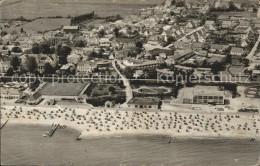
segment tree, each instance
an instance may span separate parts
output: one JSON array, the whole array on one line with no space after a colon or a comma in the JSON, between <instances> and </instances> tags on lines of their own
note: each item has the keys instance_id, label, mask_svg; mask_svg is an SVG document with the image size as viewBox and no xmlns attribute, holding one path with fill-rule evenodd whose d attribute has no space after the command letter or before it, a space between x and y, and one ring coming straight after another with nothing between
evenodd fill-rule
<instances>
[{"instance_id":1,"label":"tree","mask_svg":"<svg viewBox=\"0 0 260 166\"><path fill-rule=\"evenodd\" d=\"M22 27L20 30L20 33L23 33L24 31Z\"/></svg>"},{"instance_id":2,"label":"tree","mask_svg":"<svg viewBox=\"0 0 260 166\"><path fill-rule=\"evenodd\" d=\"M140 41L138 41L135 43L136 47L141 48L143 48L143 43Z\"/></svg>"},{"instance_id":3,"label":"tree","mask_svg":"<svg viewBox=\"0 0 260 166\"><path fill-rule=\"evenodd\" d=\"M12 68L12 67L8 69L5 75L8 76L12 76L14 73L13 69Z\"/></svg>"},{"instance_id":4,"label":"tree","mask_svg":"<svg viewBox=\"0 0 260 166\"><path fill-rule=\"evenodd\" d=\"M18 68L20 65L20 61L18 57L16 56L14 56L11 60L11 64L14 70L18 70Z\"/></svg>"},{"instance_id":5,"label":"tree","mask_svg":"<svg viewBox=\"0 0 260 166\"><path fill-rule=\"evenodd\" d=\"M131 67L127 67L123 70L123 74L127 77L125 78L131 79L133 77L133 73L134 71Z\"/></svg>"},{"instance_id":6,"label":"tree","mask_svg":"<svg viewBox=\"0 0 260 166\"><path fill-rule=\"evenodd\" d=\"M86 46L86 42L82 41L84 40L78 40L80 41L75 41L74 46L77 47L85 47Z\"/></svg>"},{"instance_id":7,"label":"tree","mask_svg":"<svg viewBox=\"0 0 260 166\"><path fill-rule=\"evenodd\" d=\"M56 53L59 58L59 64L67 64L67 58L69 54L70 54L72 49L68 46L64 46L58 45L56 48Z\"/></svg>"},{"instance_id":8,"label":"tree","mask_svg":"<svg viewBox=\"0 0 260 166\"><path fill-rule=\"evenodd\" d=\"M113 29L115 36L115 37L119 37L119 30L116 26L116 28L114 28L114 31Z\"/></svg>"},{"instance_id":9,"label":"tree","mask_svg":"<svg viewBox=\"0 0 260 166\"><path fill-rule=\"evenodd\" d=\"M224 86L225 90L227 90L231 92L232 92L232 97L235 97L237 94L237 86L239 85L230 83L226 83L222 86Z\"/></svg>"},{"instance_id":10,"label":"tree","mask_svg":"<svg viewBox=\"0 0 260 166\"><path fill-rule=\"evenodd\" d=\"M224 64L219 62L216 62L212 64L211 69L213 73L213 74L217 74L219 71L223 71L225 68Z\"/></svg>"},{"instance_id":11,"label":"tree","mask_svg":"<svg viewBox=\"0 0 260 166\"><path fill-rule=\"evenodd\" d=\"M206 59L204 61L203 59L202 66L203 67L207 67L208 65L208 63Z\"/></svg>"},{"instance_id":12,"label":"tree","mask_svg":"<svg viewBox=\"0 0 260 166\"><path fill-rule=\"evenodd\" d=\"M55 74L55 70L50 63L46 63L44 66L44 74Z\"/></svg>"},{"instance_id":13,"label":"tree","mask_svg":"<svg viewBox=\"0 0 260 166\"><path fill-rule=\"evenodd\" d=\"M1 37L2 37L8 34L6 31L1 31Z\"/></svg>"},{"instance_id":14,"label":"tree","mask_svg":"<svg viewBox=\"0 0 260 166\"><path fill-rule=\"evenodd\" d=\"M47 43L44 43L40 44L40 53L47 54L52 54L52 52L50 47Z\"/></svg>"},{"instance_id":15,"label":"tree","mask_svg":"<svg viewBox=\"0 0 260 166\"><path fill-rule=\"evenodd\" d=\"M105 31L103 29L98 32L98 36L101 38L104 37L105 33Z\"/></svg>"},{"instance_id":16,"label":"tree","mask_svg":"<svg viewBox=\"0 0 260 166\"><path fill-rule=\"evenodd\" d=\"M244 58L243 57L242 62L246 68L247 67L248 67L250 62L251 61L246 58Z\"/></svg>"},{"instance_id":17,"label":"tree","mask_svg":"<svg viewBox=\"0 0 260 166\"><path fill-rule=\"evenodd\" d=\"M230 1L230 3L228 11L236 11L237 9L237 8L234 3L235 2Z\"/></svg>"},{"instance_id":18,"label":"tree","mask_svg":"<svg viewBox=\"0 0 260 166\"><path fill-rule=\"evenodd\" d=\"M32 52L33 54L37 54L41 53L46 54L52 54L54 53L53 49L50 48L49 44L45 43L37 44L36 42L34 45L33 43Z\"/></svg>"},{"instance_id":19,"label":"tree","mask_svg":"<svg viewBox=\"0 0 260 166\"><path fill-rule=\"evenodd\" d=\"M183 1L179 1L176 3L176 7L181 7L185 6L185 3Z\"/></svg>"},{"instance_id":20,"label":"tree","mask_svg":"<svg viewBox=\"0 0 260 166\"><path fill-rule=\"evenodd\" d=\"M175 5L176 4L176 0L172 0L171 2L171 6Z\"/></svg>"},{"instance_id":21,"label":"tree","mask_svg":"<svg viewBox=\"0 0 260 166\"><path fill-rule=\"evenodd\" d=\"M88 56L89 59L93 59L98 57L98 54L97 53L93 51L94 52L91 52Z\"/></svg>"},{"instance_id":22,"label":"tree","mask_svg":"<svg viewBox=\"0 0 260 166\"><path fill-rule=\"evenodd\" d=\"M13 47L12 50L12 52L17 53L21 53L22 51L20 47Z\"/></svg>"},{"instance_id":23,"label":"tree","mask_svg":"<svg viewBox=\"0 0 260 166\"><path fill-rule=\"evenodd\" d=\"M116 87L111 87L113 86L109 87L109 93L110 91L113 95L114 94L116 89L114 88Z\"/></svg>"},{"instance_id":24,"label":"tree","mask_svg":"<svg viewBox=\"0 0 260 166\"><path fill-rule=\"evenodd\" d=\"M37 66L38 68L36 60L34 57L28 57L27 62L26 61L27 69L30 71L28 72L35 73L37 70Z\"/></svg>"},{"instance_id":25,"label":"tree","mask_svg":"<svg viewBox=\"0 0 260 166\"><path fill-rule=\"evenodd\" d=\"M32 53L35 54L39 54L40 53L40 49L38 44L34 43L36 44L33 44L32 49Z\"/></svg>"},{"instance_id":26,"label":"tree","mask_svg":"<svg viewBox=\"0 0 260 166\"><path fill-rule=\"evenodd\" d=\"M103 53L106 51L104 49L100 49L100 50L97 55L99 57L97 58L102 58L103 57Z\"/></svg>"},{"instance_id":27,"label":"tree","mask_svg":"<svg viewBox=\"0 0 260 166\"><path fill-rule=\"evenodd\" d=\"M229 54L227 54L226 61L226 63L231 64L232 60L232 56Z\"/></svg>"},{"instance_id":28,"label":"tree","mask_svg":"<svg viewBox=\"0 0 260 166\"><path fill-rule=\"evenodd\" d=\"M116 17L117 20L120 20L124 18L119 14L117 14Z\"/></svg>"}]
</instances>

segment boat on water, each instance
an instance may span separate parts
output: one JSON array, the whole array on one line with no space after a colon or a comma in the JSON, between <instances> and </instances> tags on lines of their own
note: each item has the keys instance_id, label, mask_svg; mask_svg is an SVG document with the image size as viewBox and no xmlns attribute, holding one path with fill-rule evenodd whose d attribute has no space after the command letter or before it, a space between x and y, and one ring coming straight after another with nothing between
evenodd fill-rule
<instances>
[{"instance_id":1,"label":"boat on water","mask_svg":"<svg viewBox=\"0 0 260 166\"><path fill-rule=\"evenodd\" d=\"M78 141L82 139L78 137L76 140Z\"/></svg>"},{"instance_id":2,"label":"boat on water","mask_svg":"<svg viewBox=\"0 0 260 166\"><path fill-rule=\"evenodd\" d=\"M43 138L44 137L48 136L46 134L42 134Z\"/></svg>"},{"instance_id":3,"label":"boat on water","mask_svg":"<svg viewBox=\"0 0 260 166\"><path fill-rule=\"evenodd\" d=\"M251 143L252 142L255 141L255 138L250 138Z\"/></svg>"}]
</instances>

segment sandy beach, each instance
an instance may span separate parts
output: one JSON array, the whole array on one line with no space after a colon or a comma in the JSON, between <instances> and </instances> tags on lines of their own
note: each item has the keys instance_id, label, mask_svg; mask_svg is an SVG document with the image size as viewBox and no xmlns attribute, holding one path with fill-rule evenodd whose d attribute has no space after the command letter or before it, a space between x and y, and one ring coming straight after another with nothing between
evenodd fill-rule
<instances>
[{"instance_id":1,"label":"sandy beach","mask_svg":"<svg viewBox=\"0 0 260 166\"><path fill-rule=\"evenodd\" d=\"M23 124L32 124L49 125L56 124L65 125L80 131L81 133L80 138L105 137L122 135L167 135L172 137L191 138L217 138L240 139L248 139L255 138L256 140L260 140L259 128L260 124L260 118L259 114L231 114L224 113L220 114L212 113L189 113L185 112L181 113L173 112L165 112L155 111L157 112L132 111L120 109L105 109L101 108L83 109L77 109L42 107L37 107L37 108L26 106L18 107L6 106L1 109L1 121L2 125L9 118L8 124L14 125Z\"/></svg>"}]
</instances>

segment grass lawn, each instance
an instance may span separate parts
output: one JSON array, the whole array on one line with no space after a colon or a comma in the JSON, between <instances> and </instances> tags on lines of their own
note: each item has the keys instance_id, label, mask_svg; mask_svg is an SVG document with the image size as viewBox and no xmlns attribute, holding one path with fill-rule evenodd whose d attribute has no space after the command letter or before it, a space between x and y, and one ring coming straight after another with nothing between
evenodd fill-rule
<instances>
[{"instance_id":1,"label":"grass lawn","mask_svg":"<svg viewBox=\"0 0 260 166\"><path fill-rule=\"evenodd\" d=\"M243 74L242 71L246 68L242 66L231 66L229 69L230 72L234 75L239 75L240 73Z\"/></svg>"},{"instance_id":2,"label":"grass lawn","mask_svg":"<svg viewBox=\"0 0 260 166\"><path fill-rule=\"evenodd\" d=\"M108 96L109 94L109 89L110 87L114 87L115 89L115 93L112 95L117 95L121 93L122 89L120 87L113 84L97 84L92 90L91 96L96 97L94 96L98 97L103 96Z\"/></svg>"},{"instance_id":3,"label":"grass lawn","mask_svg":"<svg viewBox=\"0 0 260 166\"><path fill-rule=\"evenodd\" d=\"M38 32L38 31L42 32L46 31L55 30L67 25L70 25L71 21L69 18L40 18L42 19L37 19L31 22L29 22L17 27L7 29L8 32L11 32L15 30L18 32L19 32L22 27L24 31L31 31Z\"/></svg>"},{"instance_id":4,"label":"grass lawn","mask_svg":"<svg viewBox=\"0 0 260 166\"><path fill-rule=\"evenodd\" d=\"M158 94L170 92L170 89L166 88L158 87L145 87L141 88L137 90L139 93L150 94Z\"/></svg>"},{"instance_id":5,"label":"grass lawn","mask_svg":"<svg viewBox=\"0 0 260 166\"><path fill-rule=\"evenodd\" d=\"M61 16L65 17L69 16L75 16L92 12L93 11L100 16L109 16L119 14L126 16L132 14L139 14L139 9L151 6L155 4L161 3L163 1L149 1L145 2L139 1L141 2L136 3L131 0L125 1L127 0L121 0L118 2L113 3L112 0L108 1L104 0L95 0L97 1L89 0L90 1L82 0L74 0L76 1L68 0L11 0L5 0L4 4L1 7L1 19L14 19L22 16L26 18L31 19L41 17L46 17ZM16 1L18 3L12 3Z\"/></svg>"},{"instance_id":6,"label":"grass lawn","mask_svg":"<svg viewBox=\"0 0 260 166\"><path fill-rule=\"evenodd\" d=\"M87 85L88 84L78 83L48 83L38 92L42 95L53 96L78 96Z\"/></svg>"}]
</instances>

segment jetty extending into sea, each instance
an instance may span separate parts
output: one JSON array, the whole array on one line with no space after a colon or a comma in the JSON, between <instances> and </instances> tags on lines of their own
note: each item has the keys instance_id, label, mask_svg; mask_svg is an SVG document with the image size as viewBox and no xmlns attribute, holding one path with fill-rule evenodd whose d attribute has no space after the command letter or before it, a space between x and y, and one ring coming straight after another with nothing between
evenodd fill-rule
<instances>
[{"instance_id":1,"label":"jetty extending into sea","mask_svg":"<svg viewBox=\"0 0 260 166\"><path fill-rule=\"evenodd\" d=\"M53 135L57 129L60 125L59 124L55 124L54 126L55 127L51 129L49 133L48 132L49 137L53 136Z\"/></svg>"},{"instance_id":2,"label":"jetty extending into sea","mask_svg":"<svg viewBox=\"0 0 260 166\"><path fill-rule=\"evenodd\" d=\"M0 129L4 128L4 127L7 123L9 119L8 119L2 124L4 125L1 125Z\"/></svg>"}]
</instances>

